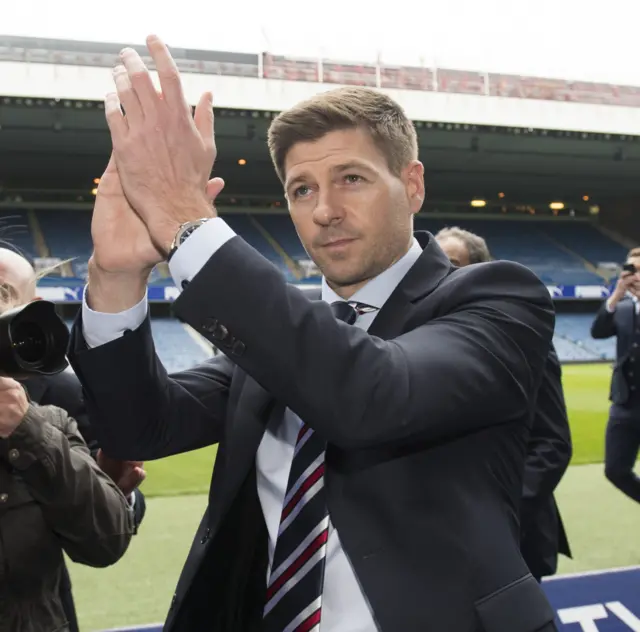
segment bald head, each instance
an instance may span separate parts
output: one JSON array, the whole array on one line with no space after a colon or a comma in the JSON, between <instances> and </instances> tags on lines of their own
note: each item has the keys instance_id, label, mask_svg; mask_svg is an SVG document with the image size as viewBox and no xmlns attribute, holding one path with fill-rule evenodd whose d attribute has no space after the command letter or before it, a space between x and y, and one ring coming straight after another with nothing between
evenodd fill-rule
<instances>
[{"instance_id":1,"label":"bald head","mask_svg":"<svg viewBox=\"0 0 640 632\"><path fill-rule=\"evenodd\" d=\"M34 270L30 263L23 257L10 249L0 248L0 295L3 305L0 305L0 311L4 311L7 307L25 304L31 301L35 298L36 286L36 275Z\"/></svg>"}]
</instances>

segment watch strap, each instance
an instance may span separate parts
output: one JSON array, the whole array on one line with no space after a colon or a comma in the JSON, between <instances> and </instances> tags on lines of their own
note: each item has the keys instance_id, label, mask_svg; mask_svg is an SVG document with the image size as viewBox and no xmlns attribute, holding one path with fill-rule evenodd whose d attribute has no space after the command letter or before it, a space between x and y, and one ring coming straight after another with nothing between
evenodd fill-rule
<instances>
[{"instance_id":1,"label":"watch strap","mask_svg":"<svg viewBox=\"0 0 640 632\"><path fill-rule=\"evenodd\" d=\"M167 264L178 249L194 231L212 218L207 217L205 218L201 218L197 220L185 222L186 223L181 224L171 245L171 247L167 257Z\"/></svg>"}]
</instances>

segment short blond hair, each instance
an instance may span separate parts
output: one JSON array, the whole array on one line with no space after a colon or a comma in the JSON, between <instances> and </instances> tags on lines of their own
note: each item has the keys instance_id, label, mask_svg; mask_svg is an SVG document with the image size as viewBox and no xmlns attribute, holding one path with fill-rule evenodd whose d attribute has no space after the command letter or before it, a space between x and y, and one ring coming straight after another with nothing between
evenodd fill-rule
<instances>
[{"instance_id":1,"label":"short blond hair","mask_svg":"<svg viewBox=\"0 0 640 632\"><path fill-rule=\"evenodd\" d=\"M281 113L273 120L268 133L268 147L277 174L281 182L285 182L285 171L284 166L287 154L294 145L300 142L313 142L334 131L360 128L368 132L376 146L386 158L389 169L394 175L399 176L403 168L418 157L418 144L416 130L412 122L398 103L386 95L373 89L361 87L348 87L331 90L317 95Z\"/></svg>"}]
</instances>

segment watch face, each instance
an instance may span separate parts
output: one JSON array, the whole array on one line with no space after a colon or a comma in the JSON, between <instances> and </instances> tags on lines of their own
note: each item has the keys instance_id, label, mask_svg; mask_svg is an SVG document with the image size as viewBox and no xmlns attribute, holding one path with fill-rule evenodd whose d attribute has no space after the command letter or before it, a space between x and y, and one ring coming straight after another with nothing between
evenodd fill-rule
<instances>
[{"instance_id":1,"label":"watch face","mask_svg":"<svg viewBox=\"0 0 640 632\"><path fill-rule=\"evenodd\" d=\"M189 236L199 228L199 224L194 226L190 226L185 228L181 236L180 235L179 244L183 244Z\"/></svg>"}]
</instances>

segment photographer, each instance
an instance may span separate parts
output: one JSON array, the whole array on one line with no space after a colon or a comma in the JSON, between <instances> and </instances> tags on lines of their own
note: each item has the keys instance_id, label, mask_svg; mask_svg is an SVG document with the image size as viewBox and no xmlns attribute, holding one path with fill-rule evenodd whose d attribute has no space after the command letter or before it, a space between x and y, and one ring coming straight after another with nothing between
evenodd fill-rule
<instances>
[{"instance_id":1,"label":"photographer","mask_svg":"<svg viewBox=\"0 0 640 632\"><path fill-rule=\"evenodd\" d=\"M60 597L60 584L64 570L63 550L74 561L96 567L107 566L116 562L126 552L133 530L133 519L125 498L108 476L103 473L91 457L74 421L63 410L53 407L42 407L29 401L25 389L15 380L0 376L0 632L64 632L69 629Z\"/></svg>"},{"instance_id":2,"label":"photographer","mask_svg":"<svg viewBox=\"0 0 640 632\"><path fill-rule=\"evenodd\" d=\"M591 334L594 339L616 338L617 356L612 375L610 394L611 404L605 439L605 475L612 484L633 500L640 503L640 478L633 472L640 445L640 372L637 367L640 363L640 322L638 304L640 293L640 248L634 248L629 252L621 275L612 294L599 310L592 325Z\"/></svg>"},{"instance_id":3,"label":"photographer","mask_svg":"<svg viewBox=\"0 0 640 632\"><path fill-rule=\"evenodd\" d=\"M65 411L76 423L77 429L87 445L91 455L97 462L98 466L115 482L127 499L133 514L134 529L135 533L144 516L146 507L145 499L138 486L144 479L145 475L140 462L122 461L111 459L102 453L92 432L85 406L81 386L75 375L70 370L50 375L32 375L20 381L32 402L45 406L55 406ZM0 248L0 313L14 305L24 305L36 299L36 287L38 276L29 262L20 255L9 249ZM68 622L69 632L79 631L71 587L71 580L64 565L60 581L60 599Z\"/></svg>"}]
</instances>

